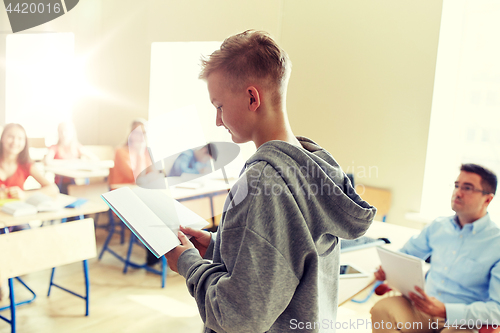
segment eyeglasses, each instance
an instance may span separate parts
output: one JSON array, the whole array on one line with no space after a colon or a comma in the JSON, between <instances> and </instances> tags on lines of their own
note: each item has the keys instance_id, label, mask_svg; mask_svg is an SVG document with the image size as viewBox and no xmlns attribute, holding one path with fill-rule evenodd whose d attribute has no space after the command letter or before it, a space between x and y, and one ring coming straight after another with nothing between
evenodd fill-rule
<instances>
[{"instance_id":1,"label":"eyeglasses","mask_svg":"<svg viewBox=\"0 0 500 333\"><path fill-rule=\"evenodd\" d=\"M475 189L473 185L465 184L460 185L458 184L454 184L454 187L455 191L459 189L466 193L479 192L483 194L489 194L489 193L483 190L477 189Z\"/></svg>"}]
</instances>

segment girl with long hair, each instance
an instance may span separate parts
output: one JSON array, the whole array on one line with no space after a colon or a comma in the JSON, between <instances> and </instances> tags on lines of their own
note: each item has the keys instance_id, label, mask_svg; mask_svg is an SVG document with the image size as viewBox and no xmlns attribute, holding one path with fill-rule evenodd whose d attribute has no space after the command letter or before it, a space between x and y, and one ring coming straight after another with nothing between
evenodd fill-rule
<instances>
[{"instance_id":1,"label":"girl with long hair","mask_svg":"<svg viewBox=\"0 0 500 333\"><path fill-rule=\"evenodd\" d=\"M23 127L19 124L12 123L6 125L0 138L0 198L5 198L24 199L26 195L24 188L24 184L27 178L31 176L41 185L41 189L29 191L31 193L38 192L42 192L48 195L54 196L59 192L55 184L48 181L32 162L29 155L29 150L26 133Z\"/></svg>"}]
</instances>

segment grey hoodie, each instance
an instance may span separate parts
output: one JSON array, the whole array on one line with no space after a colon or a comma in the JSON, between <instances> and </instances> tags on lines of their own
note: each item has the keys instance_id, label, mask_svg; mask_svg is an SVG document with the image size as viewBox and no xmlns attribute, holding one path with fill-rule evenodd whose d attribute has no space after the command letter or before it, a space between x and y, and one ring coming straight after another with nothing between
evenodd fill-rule
<instances>
[{"instance_id":1,"label":"grey hoodie","mask_svg":"<svg viewBox=\"0 0 500 333\"><path fill-rule=\"evenodd\" d=\"M377 211L356 194L350 182L331 155L309 139L298 137L302 148L280 141L270 141L263 144L247 162L245 171L231 190L226 200L221 224L203 260L195 248L182 252L178 262L179 273L185 277L189 291L195 298L207 332L309 332L334 332L338 301L339 251L339 237L349 239L357 238L365 233Z\"/></svg>"}]
</instances>

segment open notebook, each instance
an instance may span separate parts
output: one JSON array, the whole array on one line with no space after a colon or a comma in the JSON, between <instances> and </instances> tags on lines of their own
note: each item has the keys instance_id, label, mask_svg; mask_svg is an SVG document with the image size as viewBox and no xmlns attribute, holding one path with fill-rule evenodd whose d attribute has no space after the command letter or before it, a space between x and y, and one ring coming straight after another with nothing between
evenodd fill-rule
<instances>
[{"instance_id":1,"label":"open notebook","mask_svg":"<svg viewBox=\"0 0 500 333\"><path fill-rule=\"evenodd\" d=\"M25 201L15 200L8 199L11 200L4 203L1 208L1 211L16 217L18 216L33 215L42 212L57 211L68 205L77 201L75 197L59 195L56 199L43 193L34 193L28 197Z\"/></svg>"},{"instance_id":2,"label":"open notebook","mask_svg":"<svg viewBox=\"0 0 500 333\"><path fill-rule=\"evenodd\" d=\"M201 229L207 225L207 221L181 204L170 196L165 190L149 189L138 187L131 188L127 187L123 187L103 194L101 196L109 206L125 224L156 257L160 257L181 243L176 236L180 225Z\"/></svg>"}]
</instances>

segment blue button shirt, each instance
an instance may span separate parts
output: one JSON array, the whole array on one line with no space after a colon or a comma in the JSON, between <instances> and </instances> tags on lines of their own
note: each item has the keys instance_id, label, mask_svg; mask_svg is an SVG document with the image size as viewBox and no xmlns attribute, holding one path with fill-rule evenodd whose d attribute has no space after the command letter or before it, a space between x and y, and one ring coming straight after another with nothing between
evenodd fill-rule
<instances>
[{"instance_id":1,"label":"blue button shirt","mask_svg":"<svg viewBox=\"0 0 500 333\"><path fill-rule=\"evenodd\" d=\"M426 278L426 293L445 303L447 319L451 325L456 321L459 326L461 320L472 320L500 324L500 228L491 221L489 214L461 228L455 216L438 218L424 228L420 234L411 238L400 251L420 258L425 259L431 255L431 267Z\"/></svg>"}]
</instances>

